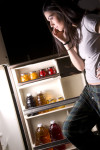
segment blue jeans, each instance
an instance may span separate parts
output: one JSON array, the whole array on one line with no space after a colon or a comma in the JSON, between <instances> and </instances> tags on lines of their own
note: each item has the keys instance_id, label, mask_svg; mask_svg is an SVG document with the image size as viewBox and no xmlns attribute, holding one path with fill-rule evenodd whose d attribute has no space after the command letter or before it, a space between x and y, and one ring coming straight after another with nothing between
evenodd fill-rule
<instances>
[{"instance_id":1,"label":"blue jeans","mask_svg":"<svg viewBox=\"0 0 100 150\"><path fill-rule=\"evenodd\" d=\"M95 125L99 123L100 125L100 85L94 86L86 85L82 93L79 98L79 99L75 104L69 115L63 125L63 130L62 130L65 137L74 145L80 150L99 150L100 148L100 136L93 133L91 130L94 126Z\"/></svg>"}]
</instances>

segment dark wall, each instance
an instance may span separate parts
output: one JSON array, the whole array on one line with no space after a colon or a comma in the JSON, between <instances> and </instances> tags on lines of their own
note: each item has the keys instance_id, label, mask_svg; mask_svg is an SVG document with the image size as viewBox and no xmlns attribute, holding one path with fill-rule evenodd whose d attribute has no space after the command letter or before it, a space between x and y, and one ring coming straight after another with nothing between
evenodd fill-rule
<instances>
[{"instance_id":1,"label":"dark wall","mask_svg":"<svg viewBox=\"0 0 100 150\"><path fill-rule=\"evenodd\" d=\"M7 51L10 62L10 64L14 64L29 60L38 58L50 55L57 53L57 52L54 47L52 39L52 36L48 29L44 19L44 17L42 13L42 7L44 0L39 0L41 1L32 1L34 2L26 1L22 2L17 1L1 2L2 9L0 11L0 22L1 30L3 37L4 41Z\"/></svg>"},{"instance_id":2,"label":"dark wall","mask_svg":"<svg viewBox=\"0 0 100 150\"><path fill-rule=\"evenodd\" d=\"M30 60L55 54L57 53L56 49L55 49L51 33L49 31L45 22L42 12L42 7L45 0L27 1L17 0L9 1L1 0L0 3L0 22L1 30L3 37L4 41L7 51L10 62L10 64L14 64L29 60ZM91 10L97 7L99 7L100 9L100 0L73 0L80 3L79 4L79 5L84 8Z\"/></svg>"}]
</instances>

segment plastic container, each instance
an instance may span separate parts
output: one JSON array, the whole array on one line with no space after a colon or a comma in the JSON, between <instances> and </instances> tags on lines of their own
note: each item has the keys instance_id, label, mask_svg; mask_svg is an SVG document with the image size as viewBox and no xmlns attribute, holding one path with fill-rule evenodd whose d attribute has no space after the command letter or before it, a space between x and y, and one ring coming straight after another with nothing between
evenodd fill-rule
<instances>
[{"instance_id":1,"label":"plastic container","mask_svg":"<svg viewBox=\"0 0 100 150\"><path fill-rule=\"evenodd\" d=\"M36 103L34 97L29 93L27 93L26 102L26 107L27 109L33 107L37 106L36 105Z\"/></svg>"},{"instance_id":2,"label":"plastic container","mask_svg":"<svg viewBox=\"0 0 100 150\"><path fill-rule=\"evenodd\" d=\"M34 97L29 93L27 93L26 100L26 108L28 109L36 106L36 103ZM38 113L33 113L30 115L34 115ZM30 116L29 114L28 116Z\"/></svg>"},{"instance_id":3,"label":"plastic container","mask_svg":"<svg viewBox=\"0 0 100 150\"><path fill-rule=\"evenodd\" d=\"M47 101L47 105L48 104L54 103L58 100L54 98L50 99L48 99ZM50 111L55 110L57 108L52 108L50 109L48 110Z\"/></svg>"},{"instance_id":4,"label":"plastic container","mask_svg":"<svg viewBox=\"0 0 100 150\"><path fill-rule=\"evenodd\" d=\"M46 98L45 98L44 94L40 91L37 92L36 101L36 106L39 106L47 104ZM40 112L38 113L40 114L48 111L45 110Z\"/></svg>"},{"instance_id":5,"label":"plastic container","mask_svg":"<svg viewBox=\"0 0 100 150\"><path fill-rule=\"evenodd\" d=\"M49 129L51 138L51 141L55 141L59 140L64 139L61 128L59 124L54 121L56 120L52 120L51 122L50 120L50 125ZM52 149L56 150L65 150L66 149L66 145L64 143L63 145L57 146Z\"/></svg>"},{"instance_id":6,"label":"plastic container","mask_svg":"<svg viewBox=\"0 0 100 150\"><path fill-rule=\"evenodd\" d=\"M42 125L42 123L40 124L38 124L37 127L35 134L35 143L36 147L38 145L44 144L52 142L51 141L49 130L47 127ZM53 150L53 148L48 148L50 149L45 149L48 150Z\"/></svg>"},{"instance_id":7,"label":"plastic container","mask_svg":"<svg viewBox=\"0 0 100 150\"><path fill-rule=\"evenodd\" d=\"M57 102L65 100L64 99L64 98L60 96L60 97L57 98ZM65 107L65 105L57 107L57 109L60 109Z\"/></svg>"}]
</instances>

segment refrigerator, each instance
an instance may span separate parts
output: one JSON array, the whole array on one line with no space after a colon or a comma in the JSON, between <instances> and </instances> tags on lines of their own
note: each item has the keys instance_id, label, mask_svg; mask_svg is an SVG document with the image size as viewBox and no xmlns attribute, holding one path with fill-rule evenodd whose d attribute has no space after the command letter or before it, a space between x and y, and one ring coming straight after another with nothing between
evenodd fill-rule
<instances>
[{"instance_id":1,"label":"refrigerator","mask_svg":"<svg viewBox=\"0 0 100 150\"><path fill-rule=\"evenodd\" d=\"M25 149L32 150L40 150L45 149L59 145L61 145L65 143L67 148L65 149L70 150L75 149L75 147L65 139L49 143L36 146L35 141L36 135L35 137L35 132L37 128L37 125L42 123L43 125L48 127L49 128L51 120L55 120L60 126L62 128L63 123L73 106L76 100L77 100L85 85L86 84L84 76L84 73L82 72L77 71L71 63L69 56L64 56L60 57L53 55L51 56L42 58L25 62L19 64L13 65L4 66L5 70L6 70L7 78L9 79L9 83L11 87L16 110L18 114L18 119L20 119L20 126L23 134L24 142L27 146L27 149L25 145ZM52 99L56 99L59 97L63 97L64 100L57 102L56 100L55 102L39 106L37 106L27 109L26 106L26 98L28 93L32 93L31 94L35 99L39 91L41 91L47 100ZM21 74L26 74L30 72L34 72L34 71L38 74L38 78L36 79L30 80L23 82L21 80ZM46 75L45 77L41 77L39 76L40 70L45 69L52 67L52 66L56 69L56 73L52 75ZM61 106L65 106L65 107L57 109L56 108ZM44 111L46 110L46 112L42 113L39 112Z\"/></svg>"},{"instance_id":2,"label":"refrigerator","mask_svg":"<svg viewBox=\"0 0 100 150\"><path fill-rule=\"evenodd\" d=\"M66 150L75 150L75 147L67 139L63 139L40 145L37 146L35 143L35 132L37 128L37 125L41 123L49 128L50 126L50 121L55 120L60 126L62 128L64 122L70 111L80 95L83 89L86 84L84 73L77 70L72 64L68 55L64 56L53 55L28 61L13 65L10 65L9 62L1 34L0 35L0 44L1 46L0 51L2 51L5 59L2 60L0 67L0 145L2 150L45 150L52 147L52 148L59 145L66 144ZM26 98L28 93L31 93L34 98L36 98L38 92L42 92L46 100L53 99L57 100L58 97L63 97L63 100L39 106L28 108L26 106ZM35 79L22 82L21 77L22 74L29 74L29 72L34 72L38 74L38 77ZM57 73L52 74L48 74L42 77L39 76L40 70L46 69L54 67ZM44 110L46 112L39 113ZM61 106L65 106L62 109Z\"/></svg>"},{"instance_id":3,"label":"refrigerator","mask_svg":"<svg viewBox=\"0 0 100 150\"><path fill-rule=\"evenodd\" d=\"M13 65L9 65L9 60L3 40L1 32L0 33L0 51L2 55L2 59L0 59L0 150L40 150L45 149L52 148L58 145L66 144L66 149L69 150L76 149L68 140L64 139L36 146L35 141L35 133L37 125L41 123L49 128L51 120L55 120L60 126L62 128L63 123L68 115L73 106L75 102L78 98L84 87L86 83L84 76L84 72L78 72L72 64L68 55L64 56L53 55L36 59L34 60L28 61ZM26 99L27 93L31 93L33 97L36 97L38 91L41 91L46 99L47 100L51 98L57 100L58 97L63 97L63 100L39 106L37 106L27 109L26 106ZM39 76L35 79L22 82L21 79L21 74L29 74L29 72L33 72L35 71ZM56 71L54 74L48 74L44 77L39 77L40 70L47 70L47 68L51 68L54 67ZM44 110L46 112L39 113ZM65 106L62 108L59 106Z\"/></svg>"}]
</instances>

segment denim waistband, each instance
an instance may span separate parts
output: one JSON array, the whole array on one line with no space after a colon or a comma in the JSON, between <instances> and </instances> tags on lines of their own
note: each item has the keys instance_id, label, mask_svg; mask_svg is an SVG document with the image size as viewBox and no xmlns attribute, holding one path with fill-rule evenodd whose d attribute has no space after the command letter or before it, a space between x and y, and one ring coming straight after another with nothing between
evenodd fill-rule
<instances>
[{"instance_id":1,"label":"denim waistband","mask_svg":"<svg viewBox=\"0 0 100 150\"><path fill-rule=\"evenodd\" d=\"M94 92L99 93L100 91L100 85L91 85L87 84L87 87Z\"/></svg>"}]
</instances>

